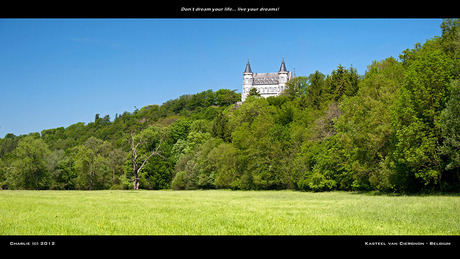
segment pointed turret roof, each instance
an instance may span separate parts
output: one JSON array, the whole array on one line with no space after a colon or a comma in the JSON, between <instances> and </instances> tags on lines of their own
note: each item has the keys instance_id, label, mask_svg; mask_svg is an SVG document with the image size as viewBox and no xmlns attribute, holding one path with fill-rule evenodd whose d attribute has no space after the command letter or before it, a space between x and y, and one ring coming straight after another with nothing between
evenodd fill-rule
<instances>
[{"instance_id":1,"label":"pointed turret roof","mask_svg":"<svg viewBox=\"0 0 460 259\"><path fill-rule=\"evenodd\" d=\"M247 63L244 73L252 73L252 72L249 62L249 57Z\"/></svg>"},{"instance_id":2,"label":"pointed turret roof","mask_svg":"<svg viewBox=\"0 0 460 259\"><path fill-rule=\"evenodd\" d=\"M284 57L283 57L281 66L279 72L287 72L286 65L285 67Z\"/></svg>"}]
</instances>

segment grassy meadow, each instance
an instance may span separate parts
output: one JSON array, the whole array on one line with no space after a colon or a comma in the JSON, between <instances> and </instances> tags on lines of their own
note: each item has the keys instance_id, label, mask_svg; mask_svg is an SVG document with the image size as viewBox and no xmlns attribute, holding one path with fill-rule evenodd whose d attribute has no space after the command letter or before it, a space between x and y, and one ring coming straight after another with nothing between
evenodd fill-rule
<instances>
[{"instance_id":1,"label":"grassy meadow","mask_svg":"<svg viewBox=\"0 0 460 259\"><path fill-rule=\"evenodd\" d=\"M153 191L115 191L0 191L0 235L460 235L460 196L378 196L345 192L329 192L317 193L286 191L240 191L218 190L196 191L173 191L169 190Z\"/></svg>"}]
</instances>

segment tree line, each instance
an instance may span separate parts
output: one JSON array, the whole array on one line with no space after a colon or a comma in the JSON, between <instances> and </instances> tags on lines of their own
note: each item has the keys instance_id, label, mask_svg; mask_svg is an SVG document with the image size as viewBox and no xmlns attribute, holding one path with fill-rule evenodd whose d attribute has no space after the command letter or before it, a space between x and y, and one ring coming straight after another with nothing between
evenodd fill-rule
<instances>
[{"instance_id":1,"label":"tree line","mask_svg":"<svg viewBox=\"0 0 460 259\"><path fill-rule=\"evenodd\" d=\"M138 187L144 189L209 189L218 188L248 190L287 189L310 191L353 190L409 193L437 191L457 193L460 189L460 28L458 19L445 19L441 25L442 36L435 37L402 52L398 59L391 57L370 64L364 75L358 75L356 69L339 66L327 76L317 71L308 76L300 76L290 80L284 93L277 97L262 98L254 90L239 108L234 104L240 100L240 94L227 89L185 95L160 105L152 105L118 115L111 121L109 116L95 116L95 121L87 124L77 123L66 128L57 128L20 136L8 134L0 141L0 183L14 189L130 189Z\"/></svg>"}]
</instances>

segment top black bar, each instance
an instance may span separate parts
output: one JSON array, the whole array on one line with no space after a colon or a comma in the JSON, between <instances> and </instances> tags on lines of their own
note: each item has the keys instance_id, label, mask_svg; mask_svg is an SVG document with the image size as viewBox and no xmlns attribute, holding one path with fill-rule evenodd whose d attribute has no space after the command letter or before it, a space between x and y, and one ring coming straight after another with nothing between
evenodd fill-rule
<instances>
[{"instance_id":1,"label":"top black bar","mask_svg":"<svg viewBox=\"0 0 460 259\"><path fill-rule=\"evenodd\" d=\"M395 4L385 2L380 4L356 1L293 1L271 0L267 1L239 0L213 1L181 0L168 1L151 1L135 2L131 1L111 2L111 4L68 2L64 4L48 4L38 1L26 5L21 2L12 2L0 10L0 18L454 18L459 16L458 12L454 13L455 7L448 8L444 5L426 5L400 2Z\"/></svg>"}]
</instances>

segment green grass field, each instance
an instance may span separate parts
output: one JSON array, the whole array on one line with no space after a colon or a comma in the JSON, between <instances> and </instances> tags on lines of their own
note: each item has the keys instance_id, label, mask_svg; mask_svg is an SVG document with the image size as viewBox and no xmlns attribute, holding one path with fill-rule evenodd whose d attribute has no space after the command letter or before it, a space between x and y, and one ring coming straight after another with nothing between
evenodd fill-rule
<instances>
[{"instance_id":1,"label":"green grass field","mask_svg":"<svg viewBox=\"0 0 460 259\"><path fill-rule=\"evenodd\" d=\"M0 235L460 235L460 196L376 196L344 192L332 192L316 193L285 191L236 191L220 190L198 191L178 191L164 190L160 191L0 191Z\"/></svg>"}]
</instances>

